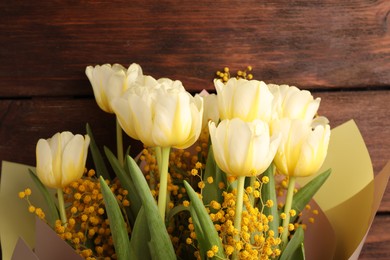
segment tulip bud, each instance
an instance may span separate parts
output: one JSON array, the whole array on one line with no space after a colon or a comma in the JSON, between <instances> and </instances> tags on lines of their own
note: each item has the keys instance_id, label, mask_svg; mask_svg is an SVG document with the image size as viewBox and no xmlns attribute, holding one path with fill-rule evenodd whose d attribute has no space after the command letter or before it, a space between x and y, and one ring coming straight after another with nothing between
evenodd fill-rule
<instances>
[{"instance_id":1,"label":"tulip bud","mask_svg":"<svg viewBox=\"0 0 390 260\"><path fill-rule=\"evenodd\" d=\"M226 174L233 176L253 176L261 174L268 168L272 161L277 150L280 139L280 135L274 135L270 138L268 124L260 120L255 120L252 122L245 122L238 118L230 120L222 120L216 128L214 121L209 123L210 134L214 156L217 164Z\"/></svg>"},{"instance_id":2,"label":"tulip bud","mask_svg":"<svg viewBox=\"0 0 390 260\"><path fill-rule=\"evenodd\" d=\"M114 113L112 107L112 102L119 97L129 88L134 84L149 85L154 85L158 82L152 77L143 75L142 68L138 64L132 63L127 70L121 64L112 64L114 65L107 64L87 67L85 72L92 86L96 102L103 111L110 113Z\"/></svg>"},{"instance_id":3,"label":"tulip bud","mask_svg":"<svg viewBox=\"0 0 390 260\"><path fill-rule=\"evenodd\" d=\"M199 94L203 99L203 104L204 109L203 110L203 114L202 129L206 127L208 127L208 122L211 121L217 123L218 123L219 119L218 101L217 96L216 94L209 94L206 90L202 90Z\"/></svg>"},{"instance_id":4,"label":"tulip bud","mask_svg":"<svg viewBox=\"0 0 390 260\"><path fill-rule=\"evenodd\" d=\"M74 135L70 132L63 132L61 133L56 133L53 137L46 140L42 139L39 140L36 147L36 167L37 175L43 184L49 187L58 189L66 186L72 182L77 180L82 177L84 171L90 140L88 134L84 137L81 135Z\"/></svg>"},{"instance_id":5,"label":"tulip bud","mask_svg":"<svg viewBox=\"0 0 390 260\"><path fill-rule=\"evenodd\" d=\"M239 118L247 122L249 122L258 119L268 122L271 118L272 114L272 104L273 96L264 82L255 80L251 80L230 78L226 84L226 85L218 79L214 80L214 84L217 92L218 103L221 120L228 119Z\"/></svg>"},{"instance_id":6,"label":"tulip bud","mask_svg":"<svg viewBox=\"0 0 390 260\"><path fill-rule=\"evenodd\" d=\"M293 86L283 85L267 84L270 90L274 97L273 103L275 112L273 117L277 120L285 118L296 119L300 119L304 120L309 124L313 119L316 114L320 104L320 98L314 99L312 95L309 91L305 90L301 90Z\"/></svg>"},{"instance_id":7,"label":"tulip bud","mask_svg":"<svg viewBox=\"0 0 390 260\"><path fill-rule=\"evenodd\" d=\"M286 118L273 123L274 131L282 133L282 139L274 160L276 166L279 172L289 176L300 176L302 177L311 175L317 172L324 162L327 152L330 136L330 128L328 124L317 124L314 128L302 119L295 119L293 120Z\"/></svg>"},{"instance_id":8,"label":"tulip bud","mask_svg":"<svg viewBox=\"0 0 390 260\"><path fill-rule=\"evenodd\" d=\"M157 80L157 84L148 86L136 84L130 88L122 97L113 102L113 108L120 124L123 130L132 138L142 141L146 146L153 147L157 146L162 147L187 148L197 140L200 134L202 124L203 104L203 100L199 95L193 96L186 92L180 81L174 81L165 78Z\"/></svg>"}]
</instances>

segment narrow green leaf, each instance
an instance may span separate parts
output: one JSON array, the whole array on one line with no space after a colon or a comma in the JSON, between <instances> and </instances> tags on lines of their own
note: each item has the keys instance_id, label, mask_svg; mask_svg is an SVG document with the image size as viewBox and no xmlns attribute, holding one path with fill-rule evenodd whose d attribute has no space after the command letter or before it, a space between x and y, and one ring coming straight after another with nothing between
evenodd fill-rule
<instances>
[{"instance_id":1,"label":"narrow green leaf","mask_svg":"<svg viewBox=\"0 0 390 260\"><path fill-rule=\"evenodd\" d=\"M184 206L185 205L179 205L177 206L176 206L170 210L169 211L167 217L168 220L174 216L175 215L183 211L189 211L189 208Z\"/></svg>"},{"instance_id":2,"label":"narrow green leaf","mask_svg":"<svg viewBox=\"0 0 390 260\"><path fill-rule=\"evenodd\" d=\"M295 193L293 198L292 205L292 209L295 209L297 213L296 216L291 218L290 221L292 222L297 218L299 213L302 211L312 198L315 194L321 187L330 175L331 171L331 169L329 169L324 172L320 174L304 186L300 188L296 194Z\"/></svg>"},{"instance_id":3,"label":"narrow green leaf","mask_svg":"<svg viewBox=\"0 0 390 260\"><path fill-rule=\"evenodd\" d=\"M150 236L150 232L148 226L148 224L143 207L142 206L138 214L132 231L130 244L131 250L134 254L135 258L132 259L151 259L150 251L148 245L149 241L151 240Z\"/></svg>"},{"instance_id":4,"label":"narrow green leaf","mask_svg":"<svg viewBox=\"0 0 390 260\"><path fill-rule=\"evenodd\" d=\"M269 200L273 201L273 205L274 206L270 207L265 206L263 209L263 214L267 216L271 215L273 216L273 220L268 223L270 230L273 230L275 234L278 234L279 220L279 214L277 206L277 199L275 187L274 171L274 167L272 163L268 168L263 174L263 176L267 176L269 178L269 182L267 184L263 184L261 192L262 200L264 204L268 200ZM259 204L261 204L260 201ZM262 206L264 205L259 205Z\"/></svg>"},{"instance_id":5,"label":"narrow green leaf","mask_svg":"<svg viewBox=\"0 0 390 260\"><path fill-rule=\"evenodd\" d=\"M141 201L131 177L120 164L116 156L106 147L104 147L104 150L109 162L120 182L123 188L128 191L127 198L130 202L130 212L127 212L130 221L133 226L136 219L138 213L142 205Z\"/></svg>"},{"instance_id":6,"label":"narrow green leaf","mask_svg":"<svg viewBox=\"0 0 390 260\"><path fill-rule=\"evenodd\" d=\"M48 221L51 227L55 227L55 221L59 219L60 219L57 207L55 201L53 197L49 192L46 187L31 169L29 169L29 172L30 176L37 187L43 196L49 211L48 217L49 217Z\"/></svg>"},{"instance_id":7,"label":"narrow green leaf","mask_svg":"<svg viewBox=\"0 0 390 260\"><path fill-rule=\"evenodd\" d=\"M100 176L100 183L107 214L109 220L110 226L111 231L116 254L119 260L131 259L130 244L126 226L122 213L118 204L115 196L103 178L103 176Z\"/></svg>"},{"instance_id":8,"label":"narrow green leaf","mask_svg":"<svg viewBox=\"0 0 390 260\"><path fill-rule=\"evenodd\" d=\"M206 240L205 235L196 212L193 206L190 206L190 212L196 235L196 239L198 242L200 251L200 255L202 259L204 259L210 247L209 246L209 242Z\"/></svg>"},{"instance_id":9,"label":"narrow green leaf","mask_svg":"<svg viewBox=\"0 0 390 260\"><path fill-rule=\"evenodd\" d=\"M280 256L279 260L290 260L292 259L297 260L301 260L299 259L293 258L293 256L297 256L300 254L295 252L298 251L296 250L302 251L302 249L301 247L303 243L304 237L304 232L302 226L299 226L296 230L291 240L290 240Z\"/></svg>"},{"instance_id":10,"label":"narrow green leaf","mask_svg":"<svg viewBox=\"0 0 390 260\"><path fill-rule=\"evenodd\" d=\"M167 260L176 259L175 252L169 236L164 223L159 213L156 201L155 200L152 195L148 185L142 172L132 157L128 156L126 158L127 163L126 164L133 180L137 191L140 198L145 211L145 216L147 220L149 228L151 240L150 245L151 253L152 257L156 257L156 259Z\"/></svg>"},{"instance_id":11,"label":"narrow green leaf","mask_svg":"<svg viewBox=\"0 0 390 260\"><path fill-rule=\"evenodd\" d=\"M190 185L187 181L184 181L184 185L186 189L188 195L191 201L191 205L196 213L196 216L191 216L199 219L200 227L203 231L206 248L201 249L204 251L210 250L212 246L216 245L219 249L214 258L216 259L219 258L225 259L226 257L224 254L223 246L221 241L215 228L213 223L210 218L203 203L200 199L197 194Z\"/></svg>"},{"instance_id":12,"label":"narrow green leaf","mask_svg":"<svg viewBox=\"0 0 390 260\"><path fill-rule=\"evenodd\" d=\"M226 175L218 166L215 161L213 153L212 147L210 144L205 171L203 179L207 180L208 176L213 178L213 182L211 183L205 182L205 187L204 187L202 192L204 204L208 204L213 200L218 201L216 202L222 203L223 198L222 196L223 190L219 188L219 183L222 182L226 184L227 180Z\"/></svg>"},{"instance_id":13,"label":"narrow green leaf","mask_svg":"<svg viewBox=\"0 0 390 260\"><path fill-rule=\"evenodd\" d=\"M301 243L300 247L296 250L295 251L291 259L296 260L305 260L306 258L305 256L304 243Z\"/></svg>"},{"instance_id":14,"label":"narrow green leaf","mask_svg":"<svg viewBox=\"0 0 390 260\"><path fill-rule=\"evenodd\" d=\"M88 135L90 138L90 149L94 163L96 170L97 176L103 176L105 180L106 179L110 180L111 179L103 158L99 149L95 141L90 125L87 122L86 127L86 131Z\"/></svg>"}]
</instances>

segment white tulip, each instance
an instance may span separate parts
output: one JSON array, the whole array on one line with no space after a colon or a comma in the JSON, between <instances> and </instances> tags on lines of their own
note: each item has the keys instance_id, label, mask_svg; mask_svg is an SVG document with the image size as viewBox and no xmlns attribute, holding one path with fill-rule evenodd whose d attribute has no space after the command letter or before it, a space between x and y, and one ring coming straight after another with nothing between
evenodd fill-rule
<instances>
[{"instance_id":1,"label":"white tulip","mask_svg":"<svg viewBox=\"0 0 390 260\"><path fill-rule=\"evenodd\" d=\"M77 180L81 178L84 172L90 139L88 135L84 137L81 135L74 135L70 132L63 132L61 133L56 133L53 137L46 140L42 139L39 140L36 147L36 158L37 162L36 167L37 175L43 184L49 187L60 189Z\"/></svg>"},{"instance_id":2,"label":"white tulip","mask_svg":"<svg viewBox=\"0 0 390 260\"><path fill-rule=\"evenodd\" d=\"M260 120L255 120L251 122L246 122L238 118L230 120L222 120L217 127L213 121L209 123L210 134L214 156L217 164L226 174L233 176L255 176L261 174L268 168L272 161L277 150L280 140L280 135L274 135L270 138L268 124Z\"/></svg>"},{"instance_id":3,"label":"white tulip","mask_svg":"<svg viewBox=\"0 0 390 260\"><path fill-rule=\"evenodd\" d=\"M136 84L132 87L120 98L113 102L113 108L120 124L123 129L130 137L140 140L147 146L153 147L157 146L162 147L187 148L191 145L198 139L201 129L203 109L203 100L199 95L193 96L186 92L180 81L173 81L169 79L159 79L156 85L144 86Z\"/></svg>"},{"instance_id":4,"label":"white tulip","mask_svg":"<svg viewBox=\"0 0 390 260\"><path fill-rule=\"evenodd\" d=\"M94 66L88 66L85 71L87 76L88 77L93 88L95 99L100 108L106 112L110 113L114 113L112 107L112 102L119 97L129 88L134 84L143 85L154 85L158 82L153 77L144 75L141 67L137 63L132 63L127 70L121 64L116 64L112 65L108 64Z\"/></svg>"},{"instance_id":5,"label":"white tulip","mask_svg":"<svg viewBox=\"0 0 390 260\"><path fill-rule=\"evenodd\" d=\"M211 121L217 123L218 123L219 119L218 99L216 94L209 94L206 90L202 90L199 94L203 99L203 105L204 109L203 110L203 114L202 129L203 129L208 126L208 122Z\"/></svg>"},{"instance_id":6,"label":"white tulip","mask_svg":"<svg viewBox=\"0 0 390 260\"><path fill-rule=\"evenodd\" d=\"M313 119L316 114L320 104L320 98L314 99L312 95L309 91L305 90L301 90L294 86L282 85L268 84L268 88L269 88L274 97L274 119L281 119L285 118L296 119L303 119L309 124Z\"/></svg>"},{"instance_id":7,"label":"white tulip","mask_svg":"<svg viewBox=\"0 0 390 260\"><path fill-rule=\"evenodd\" d=\"M113 88L111 85L110 81L112 77L115 73L125 73L125 69L122 65L116 64L112 65L108 64L102 65L96 65L95 67L91 66L86 67L85 72L92 86L96 102L100 108L104 111L109 113L113 113L110 103L111 96L108 94L109 90ZM118 86L118 92L118 93L120 89Z\"/></svg>"},{"instance_id":8,"label":"white tulip","mask_svg":"<svg viewBox=\"0 0 390 260\"><path fill-rule=\"evenodd\" d=\"M249 122L258 119L268 122L271 118L272 114L272 106L273 96L264 82L255 80L251 80L230 78L226 84L226 85L218 79L214 80L214 84L217 92L218 103L221 120L226 119L240 118L245 121Z\"/></svg>"},{"instance_id":9,"label":"white tulip","mask_svg":"<svg viewBox=\"0 0 390 260\"><path fill-rule=\"evenodd\" d=\"M300 176L302 177L311 175L317 172L323 163L325 159L327 152L330 136L330 128L328 124L317 124L314 128L302 119L290 119L286 118L276 122L273 126L275 131L282 133L282 140L280 144L274 160L277 169L282 173L289 176Z\"/></svg>"}]
</instances>

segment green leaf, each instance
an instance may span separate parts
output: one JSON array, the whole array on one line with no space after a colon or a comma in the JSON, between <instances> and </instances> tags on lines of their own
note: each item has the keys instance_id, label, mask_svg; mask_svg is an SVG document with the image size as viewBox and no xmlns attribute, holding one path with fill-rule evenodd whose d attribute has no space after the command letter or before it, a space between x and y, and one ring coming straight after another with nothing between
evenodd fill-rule
<instances>
[{"instance_id":1,"label":"green leaf","mask_svg":"<svg viewBox=\"0 0 390 260\"><path fill-rule=\"evenodd\" d=\"M143 174L134 159L127 155L126 160L126 164L133 180L135 185L135 187L142 202L143 207L145 211L145 216L147 220L151 238L150 245L151 255L157 259L165 260L176 259L175 252L169 236L164 223L159 213L156 201L153 197Z\"/></svg>"},{"instance_id":2,"label":"green leaf","mask_svg":"<svg viewBox=\"0 0 390 260\"><path fill-rule=\"evenodd\" d=\"M55 221L59 219L60 219L58 209L57 209L55 201L53 197L49 192L46 187L31 169L28 169L29 171L30 176L37 187L43 196L46 203L48 207L49 212L48 213L49 219L48 221L51 227L55 227Z\"/></svg>"},{"instance_id":3,"label":"green leaf","mask_svg":"<svg viewBox=\"0 0 390 260\"><path fill-rule=\"evenodd\" d=\"M116 254L119 260L131 259L130 244L126 226L122 213L118 204L115 196L103 178L103 176L100 176L100 183L107 214L108 216L111 231Z\"/></svg>"},{"instance_id":4,"label":"green leaf","mask_svg":"<svg viewBox=\"0 0 390 260\"><path fill-rule=\"evenodd\" d=\"M195 207L190 206L190 212L192 219L192 223L193 223L196 235L196 239L198 242L199 246L200 254L203 260L205 258L207 251L210 248L209 243L205 238L204 230L203 230L201 225L197 214L194 208Z\"/></svg>"},{"instance_id":5,"label":"green leaf","mask_svg":"<svg viewBox=\"0 0 390 260\"><path fill-rule=\"evenodd\" d=\"M134 224L138 213L142 205L141 201L131 177L120 164L116 156L106 147L104 147L104 150L109 162L120 182L123 188L128 191L127 198L130 202L130 212L127 212L131 224Z\"/></svg>"},{"instance_id":6,"label":"green leaf","mask_svg":"<svg viewBox=\"0 0 390 260\"><path fill-rule=\"evenodd\" d=\"M201 248L202 252L206 252L206 251L211 249L212 246L216 245L219 249L214 258L226 259L226 256L224 254L223 246L221 241L212 221L211 220L209 215L207 212L205 207L195 191L193 189L187 181L184 181L184 185L186 189L188 195L191 201L191 206L196 214L197 215L191 215L193 218L193 220L197 218L199 221L199 226L198 230L202 230L202 235L205 242L202 249Z\"/></svg>"},{"instance_id":7,"label":"green leaf","mask_svg":"<svg viewBox=\"0 0 390 260\"><path fill-rule=\"evenodd\" d=\"M150 236L150 232L148 227L148 223L145 214L144 208L142 207L141 207L134 225L131 236L130 246L135 258L131 258L134 259L151 259L150 251L148 245L149 241L151 240Z\"/></svg>"},{"instance_id":8,"label":"green leaf","mask_svg":"<svg viewBox=\"0 0 390 260\"><path fill-rule=\"evenodd\" d=\"M168 220L174 216L175 215L183 211L189 211L189 208L184 206L185 205L179 205L177 206L176 206L170 210L169 211L167 217Z\"/></svg>"},{"instance_id":9,"label":"green leaf","mask_svg":"<svg viewBox=\"0 0 390 260\"><path fill-rule=\"evenodd\" d=\"M305 256L304 243L301 243L300 247L296 250L295 251L291 259L298 260L304 260L306 259Z\"/></svg>"},{"instance_id":10,"label":"green leaf","mask_svg":"<svg viewBox=\"0 0 390 260\"><path fill-rule=\"evenodd\" d=\"M97 176L103 176L105 180L106 179L110 180L111 179L108 171L100 151L95 141L90 125L87 123L86 127L86 131L87 133L90 138L90 149L94 163L96 170Z\"/></svg>"},{"instance_id":11,"label":"green leaf","mask_svg":"<svg viewBox=\"0 0 390 260\"><path fill-rule=\"evenodd\" d=\"M213 178L213 182L209 184L206 180L205 183L205 187L204 187L202 192L204 204L208 204L213 200L218 201L216 202L222 203L223 199L222 195L223 191L223 190L219 188L219 183L222 182L226 185L227 181L226 175L218 166L215 161L212 148L212 144L210 146L207 159L205 171L203 179L207 180L208 176Z\"/></svg>"},{"instance_id":12,"label":"green leaf","mask_svg":"<svg viewBox=\"0 0 390 260\"><path fill-rule=\"evenodd\" d=\"M291 217L290 221L292 222L297 218L299 213L302 211L312 198L314 195L321 187L330 175L331 171L331 169L329 169L324 172L320 174L304 186L300 188L296 194L295 193L293 198L292 205L292 209L295 209L297 214L293 217Z\"/></svg>"},{"instance_id":13,"label":"green leaf","mask_svg":"<svg viewBox=\"0 0 390 260\"><path fill-rule=\"evenodd\" d=\"M303 243L304 237L304 232L302 226L299 226L296 230L291 240L290 240L280 256L279 260L289 260L293 259L296 260L300 260L300 258L294 258L295 256L299 256L300 254L295 251L299 250L297 251L302 251L301 247Z\"/></svg>"},{"instance_id":14,"label":"green leaf","mask_svg":"<svg viewBox=\"0 0 390 260\"><path fill-rule=\"evenodd\" d=\"M273 216L273 220L268 223L270 230L273 230L275 234L278 234L279 220L279 214L277 206L277 199L275 187L274 168L273 164L271 164L268 168L263 174L263 176L267 176L269 178L269 182L267 184L263 184L261 192L262 200L264 204L268 200L272 200L273 202L273 206L271 207L264 206L263 210L263 214L267 216L271 215ZM259 204L261 204L260 201Z\"/></svg>"}]
</instances>

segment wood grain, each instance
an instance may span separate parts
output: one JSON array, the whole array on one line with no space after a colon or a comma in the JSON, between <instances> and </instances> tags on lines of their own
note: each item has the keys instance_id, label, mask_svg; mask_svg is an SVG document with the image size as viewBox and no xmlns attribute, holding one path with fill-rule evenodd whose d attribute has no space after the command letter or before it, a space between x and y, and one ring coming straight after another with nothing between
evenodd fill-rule
<instances>
[{"instance_id":1,"label":"wood grain","mask_svg":"<svg viewBox=\"0 0 390 260\"><path fill-rule=\"evenodd\" d=\"M1 114L0 137L0 159L35 165L35 145L39 138L48 138L57 132L68 130L77 133L85 134L85 123L90 123L94 131L96 140L101 146L105 145L115 151L114 116L100 110L93 99L34 98L29 100L14 100L0 101ZM371 157L375 173L379 172L390 159L390 141L388 137L390 126L390 110L386 109L390 101L390 91L351 91L347 92L322 92L313 94L322 98L320 113L328 117L332 125L336 126L351 119L355 120L364 138ZM380 207L380 211L390 212L390 185L388 187ZM140 144L128 138L125 143L133 146L133 154L137 154L140 150Z\"/></svg>"},{"instance_id":2,"label":"wood grain","mask_svg":"<svg viewBox=\"0 0 390 260\"><path fill-rule=\"evenodd\" d=\"M35 165L35 145L39 138L48 138L56 132L67 130L77 133L85 133L85 123L90 122L98 143L114 150L114 116L105 113L98 108L93 98L91 87L84 72L86 66L107 63L119 63L126 66L134 62L141 64L145 74L181 80L186 88L194 93L202 89L213 90L212 80L215 71L227 66L232 70L242 69L247 65L253 65L255 78L270 83L295 85L301 88L313 90L314 95L322 98L320 113L329 117L332 128L350 119L355 120L361 132L371 156L375 174L379 172L390 158L390 109L390 0L361 0L351 1L323 0L215 1L92 1L55 0L51 1L0 1L0 159ZM390 189L389 184L363 249L360 259L390 259L389 235L390 221ZM140 143L125 137L125 144L133 145L132 154L136 154L142 147Z\"/></svg>"},{"instance_id":3,"label":"wood grain","mask_svg":"<svg viewBox=\"0 0 390 260\"><path fill-rule=\"evenodd\" d=\"M366 240L359 258L359 260L367 260L376 259L385 260L389 259L390 232L383 232L383 230L390 230L390 215L377 215L375 219L367 236Z\"/></svg>"},{"instance_id":4,"label":"wood grain","mask_svg":"<svg viewBox=\"0 0 390 260\"><path fill-rule=\"evenodd\" d=\"M390 85L390 23L389 18L390 2L386 0L375 1L367 0L351 1L323 0L305 1L284 1L280 0L266 1L147 1L139 2L119 1L0 1L0 41L2 45L0 52L0 97L56 96L83 96L92 94L84 73L85 66L106 63L120 63L126 66L133 62L140 63L148 74L158 77L167 76L181 80L189 90L197 90L209 87L208 80L216 70L225 65L238 70L247 65L253 65L257 77L269 82L297 85L303 88L363 88L367 87L384 88Z\"/></svg>"}]
</instances>

